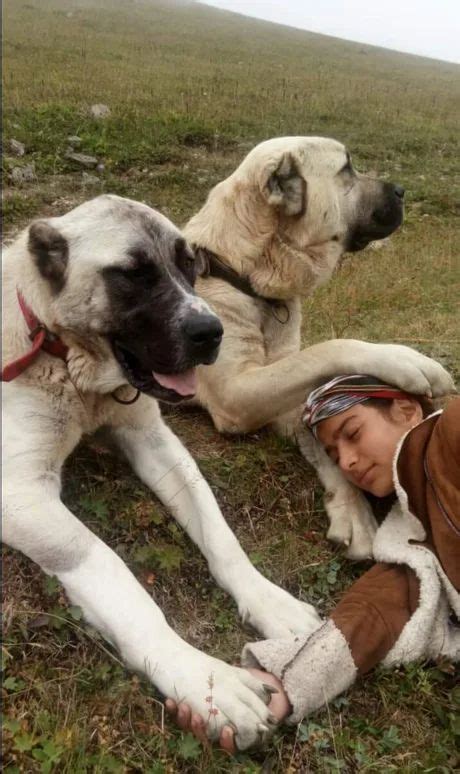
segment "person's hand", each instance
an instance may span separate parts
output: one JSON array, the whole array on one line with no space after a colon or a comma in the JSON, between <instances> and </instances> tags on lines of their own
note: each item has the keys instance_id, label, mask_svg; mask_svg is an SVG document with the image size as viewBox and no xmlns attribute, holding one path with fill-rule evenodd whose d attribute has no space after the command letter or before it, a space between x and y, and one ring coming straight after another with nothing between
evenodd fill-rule
<instances>
[{"instance_id":1,"label":"person's hand","mask_svg":"<svg viewBox=\"0 0 460 774\"><path fill-rule=\"evenodd\" d=\"M274 726L282 720L292 711L287 695L284 690L281 681L272 674L258 669L248 669L254 676L262 681L267 688L267 692L271 694L271 698L268 707L271 713ZM193 712L186 702L177 703L172 699L168 698L165 703L167 711L174 718L181 729L194 734L196 738L205 743L207 738L206 722L202 716ZM226 724L220 733L219 742L220 748L231 754L236 753L235 734L235 728Z\"/></svg>"}]
</instances>

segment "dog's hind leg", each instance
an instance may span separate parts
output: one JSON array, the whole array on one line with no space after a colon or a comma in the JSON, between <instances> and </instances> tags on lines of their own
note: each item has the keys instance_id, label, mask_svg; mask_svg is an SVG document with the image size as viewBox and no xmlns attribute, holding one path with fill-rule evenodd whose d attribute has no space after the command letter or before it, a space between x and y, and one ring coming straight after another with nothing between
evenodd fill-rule
<instances>
[{"instance_id":1,"label":"dog's hind leg","mask_svg":"<svg viewBox=\"0 0 460 774\"><path fill-rule=\"evenodd\" d=\"M296 599L263 577L253 566L223 517L212 492L191 456L176 437L158 416L156 423L149 427L132 425L117 428L113 433L141 479L154 491L201 550L207 560L212 574L222 588L233 596L243 618L267 637L280 637L312 632L320 623L320 619L312 606Z\"/></svg>"}]
</instances>

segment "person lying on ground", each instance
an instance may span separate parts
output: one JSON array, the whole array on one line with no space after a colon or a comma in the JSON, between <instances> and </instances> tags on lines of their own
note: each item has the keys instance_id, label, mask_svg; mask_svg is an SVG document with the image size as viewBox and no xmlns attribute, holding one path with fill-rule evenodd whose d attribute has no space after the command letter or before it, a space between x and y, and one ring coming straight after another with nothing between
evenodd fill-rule
<instances>
[{"instance_id":1,"label":"person lying on ground","mask_svg":"<svg viewBox=\"0 0 460 774\"><path fill-rule=\"evenodd\" d=\"M272 697L269 707L276 720L295 724L350 687L356 679L380 664L389 667L421 659L432 659L444 656L454 661L460 661L460 398L453 398L444 410L432 413L426 399L404 393L368 375L335 377L311 393L304 408L303 421L350 482L376 498L393 496L394 503L377 530L373 546L375 565L351 586L327 620L311 636L249 643L243 649L242 662L257 677L277 691ZM167 709L176 716L179 725L204 740L206 736L206 720L192 713L186 702L177 704L168 698ZM225 725L220 737L221 748L235 752L234 729Z\"/></svg>"}]
</instances>

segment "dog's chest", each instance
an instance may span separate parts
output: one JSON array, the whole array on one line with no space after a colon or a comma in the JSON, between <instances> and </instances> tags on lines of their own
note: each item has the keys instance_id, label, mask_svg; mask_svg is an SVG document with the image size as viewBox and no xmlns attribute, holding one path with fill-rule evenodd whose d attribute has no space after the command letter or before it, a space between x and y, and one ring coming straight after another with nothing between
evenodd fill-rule
<instances>
[{"instance_id":1,"label":"dog's chest","mask_svg":"<svg viewBox=\"0 0 460 774\"><path fill-rule=\"evenodd\" d=\"M300 323L301 319L300 300L295 298L277 306L265 305L262 320L262 326L267 364L277 361L289 354L300 350Z\"/></svg>"},{"instance_id":2,"label":"dog's chest","mask_svg":"<svg viewBox=\"0 0 460 774\"><path fill-rule=\"evenodd\" d=\"M113 425L117 415L123 407L115 401L112 395L90 394L86 394L78 407L79 420L82 434L89 435L94 433L102 427Z\"/></svg>"}]
</instances>

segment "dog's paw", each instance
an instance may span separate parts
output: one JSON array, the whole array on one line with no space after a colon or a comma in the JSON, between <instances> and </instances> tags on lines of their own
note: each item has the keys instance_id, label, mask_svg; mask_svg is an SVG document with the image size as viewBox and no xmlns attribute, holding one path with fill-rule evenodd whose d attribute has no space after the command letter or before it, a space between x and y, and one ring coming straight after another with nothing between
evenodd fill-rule
<instances>
[{"instance_id":1,"label":"dog's paw","mask_svg":"<svg viewBox=\"0 0 460 774\"><path fill-rule=\"evenodd\" d=\"M322 620L313 606L294 597L262 576L258 576L254 581L250 583L244 597L238 601L239 612L244 622L249 624L266 638L285 638L294 635L309 635L322 624Z\"/></svg>"},{"instance_id":2,"label":"dog's paw","mask_svg":"<svg viewBox=\"0 0 460 774\"><path fill-rule=\"evenodd\" d=\"M373 344L379 349L372 358L368 360L363 373L371 373L409 393L439 397L451 393L456 389L453 379L441 364L409 347L400 345Z\"/></svg>"},{"instance_id":3,"label":"dog's paw","mask_svg":"<svg viewBox=\"0 0 460 774\"><path fill-rule=\"evenodd\" d=\"M238 749L243 750L253 746L263 744L275 729L276 722L267 707L271 696L262 683L246 670L229 665L188 646L183 654L176 655L166 671L166 683L162 682L161 689L166 696L173 699L177 703L186 702L193 712L202 716L205 721L208 738L217 741L224 725L231 725L236 729L235 741ZM155 673L151 676L155 682Z\"/></svg>"}]
</instances>

